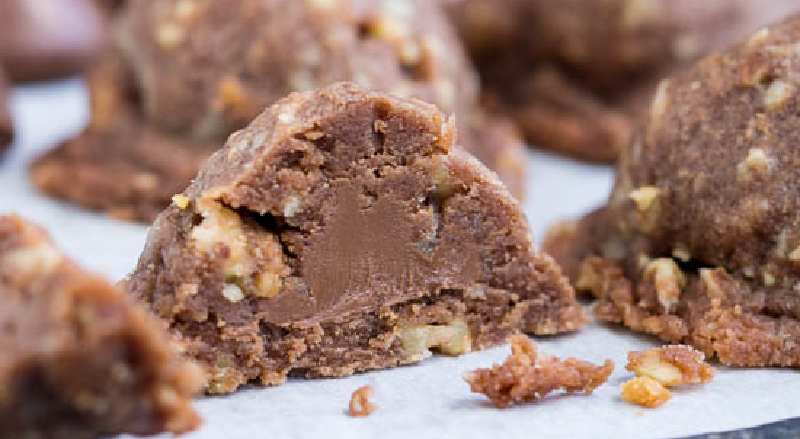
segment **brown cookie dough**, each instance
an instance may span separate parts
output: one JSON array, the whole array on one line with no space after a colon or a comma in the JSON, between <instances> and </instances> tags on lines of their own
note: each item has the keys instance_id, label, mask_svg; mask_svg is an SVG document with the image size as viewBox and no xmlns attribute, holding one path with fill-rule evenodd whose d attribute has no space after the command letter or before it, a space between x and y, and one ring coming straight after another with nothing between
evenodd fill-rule
<instances>
[{"instance_id":1,"label":"brown cookie dough","mask_svg":"<svg viewBox=\"0 0 800 439\"><path fill-rule=\"evenodd\" d=\"M518 204L491 172L462 150L453 148L456 126L432 105L365 91L351 84L339 84L318 91L293 94L271 107L209 159L189 189L155 220L137 268L128 281L130 293L153 308L185 342L186 351L208 367L210 393L224 393L255 380L265 385L281 383L289 374L305 377L328 377L418 362L434 350L453 355L492 346L518 331L546 334L577 330L586 320L570 286L550 258L533 250L529 229Z\"/></svg>"},{"instance_id":2,"label":"brown cookie dough","mask_svg":"<svg viewBox=\"0 0 800 439\"><path fill-rule=\"evenodd\" d=\"M615 188L607 205L575 225L558 226L545 243L576 281L577 288L593 292L600 300L595 312L603 319L655 334L666 341L688 343L730 366L800 366L800 293L798 207L798 179L793 176L799 162L797 124L800 105L797 77L800 54L795 48L800 35L800 15L755 34L748 41L698 63L695 67L660 84L640 139L633 142L621 159Z\"/></svg>"},{"instance_id":3,"label":"brown cookie dough","mask_svg":"<svg viewBox=\"0 0 800 439\"><path fill-rule=\"evenodd\" d=\"M111 123L102 128L92 127L49 157L47 185L39 185L43 191L90 207L115 212L134 212L134 218L149 221L171 201L164 191L175 189L171 184L159 185L155 191L136 190L130 178L119 178L117 163L126 163L129 156L149 157L155 149L162 151L150 160L167 165L179 159L198 164L209 155L208 143L220 144L229 134L243 127L266 107L292 92L308 90L339 81L352 81L373 89L434 103L444 111L457 116L463 146L497 172L519 198L524 187L523 146L517 134L504 123L477 113L477 81L459 40L436 3L425 0L274 0L260 1L168 0L132 3L122 12L119 27L119 53L110 53L94 74L98 83L91 86L94 101L116 96L113 107L94 107L93 118L122 119L134 114L133 122ZM131 174L151 173L160 181L178 180L196 172L170 174L165 170L154 171L134 163L128 166ZM66 190L63 184L89 168L94 181L74 183ZM126 127L132 124L153 135L147 138L131 139ZM111 91L118 82L125 84L126 92ZM190 181L186 177L174 192L181 192ZM158 138L158 146L144 144L152 137ZM108 69L104 64L120 64L116 69ZM132 196L114 196L121 191Z\"/></svg>"},{"instance_id":4,"label":"brown cookie dough","mask_svg":"<svg viewBox=\"0 0 800 439\"><path fill-rule=\"evenodd\" d=\"M5 0L0 3L0 61L4 64L11 79L16 82L44 80L57 78L79 73L90 64L99 51L104 41L104 21L101 13L91 0Z\"/></svg>"},{"instance_id":5,"label":"brown cookie dough","mask_svg":"<svg viewBox=\"0 0 800 439\"><path fill-rule=\"evenodd\" d=\"M0 156L13 140L14 132L12 120L9 107L9 85L6 79L2 65L0 65Z\"/></svg>"},{"instance_id":6,"label":"brown cookie dough","mask_svg":"<svg viewBox=\"0 0 800 439\"><path fill-rule=\"evenodd\" d=\"M452 2L451 14L466 42L482 76L490 109L506 113L517 121L531 143L589 160L612 161L625 146L660 77L669 72L683 67L705 54L734 42L759 28L800 8L795 0L563 0L465 0Z\"/></svg>"},{"instance_id":7,"label":"brown cookie dough","mask_svg":"<svg viewBox=\"0 0 800 439\"><path fill-rule=\"evenodd\" d=\"M85 273L57 250L44 231L15 216L0 217L0 364L0 420L3 430L0 436L10 438L92 439L124 433L147 435L165 432L181 433L195 429L200 419L191 407L191 398L199 389L203 379L200 369L180 358L166 334L153 319L126 298L123 293L99 277Z\"/></svg>"},{"instance_id":8,"label":"brown cookie dough","mask_svg":"<svg viewBox=\"0 0 800 439\"><path fill-rule=\"evenodd\" d=\"M598 387L605 383L615 367L610 359L606 359L603 365L599 366L574 358L561 359L537 353L536 345L523 335L516 335L511 338L512 354L501 364L496 364L490 369L480 369L467 373L464 377L473 392L485 394L497 408L506 408L515 404L540 400L552 392L563 389L569 394L580 392L590 395Z\"/></svg>"}]
</instances>

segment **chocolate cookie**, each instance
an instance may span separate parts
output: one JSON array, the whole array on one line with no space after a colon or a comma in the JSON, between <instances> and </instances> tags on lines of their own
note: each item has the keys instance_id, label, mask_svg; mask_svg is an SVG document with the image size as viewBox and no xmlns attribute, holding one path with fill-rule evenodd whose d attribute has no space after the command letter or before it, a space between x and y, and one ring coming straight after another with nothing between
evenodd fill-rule
<instances>
[{"instance_id":1,"label":"chocolate cookie","mask_svg":"<svg viewBox=\"0 0 800 439\"><path fill-rule=\"evenodd\" d=\"M8 106L9 102L9 88L2 65L0 65L0 156L12 141L14 136L13 125L9 108Z\"/></svg>"},{"instance_id":2,"label":"chocolate cookie","mask_svg":"<svg viewBox=\"0 0 800 439\"><path fill-rule=\"evenodd\" d=\"M305 377L330 377L418 362L433 350L453 355L492 346L518 331L547 334L576 330L586 319L565 277L549 257L534 250L526 221L519 205L495 176L463 150L454 149L455 125L432 105L365 91L352 84L339 84L314 92L295 93L273 105L208 160L193 183L154 222L138 266L127 282L131 295L148 304L184 340L186 352L208 367L210 393L227 393L252 380L265 385L281 383L289 374Z\"/></svg>"},{"instance_id":3,"label":"chocolate cookie","mask_svg":"<svg viewBox=\"0 0 800 439\"><path fill-rule=\"evenodd\" d=\"M557 227L545 244L576 279L578 288L590 290L601 299L595 311L603 320L622 323L634 329L652 333L668 341L689 343L731 366L800 366L800 249L796 169L800 159L797 128L800 99L797 77L800 54L795 48L800 35L800 14L783 23L760 31L742 44L704 60L691 69L661 83L650 110L646 127L622 157L615 188L607 205L575 225Z\"/></svg>"},{"instance_id":4,"label":"chocolate cookie","mask_svg":"<svg viewBox=\"0 0 800 439\"><path fill-rule=\"evenodd\" d=\"M0 5L0 61L4 64L11 79L16 82L53 79L79 73L90 64L103 44L104 21L102 15L91 0L4 0Z\"/></svg>"},{"instance_id":5,"label":"chocolate cookie","mask_svg":"<svg viewBox=\"0 0 800 439\"><path fill-rule=\"evenodd\" d=\"M154 149L161 151L151 160L168 166L177 160L199 163L209 155L208 142L219 144L233 131L242 128L264 108L293 91L307 90L342 80L354 81L370 88L435 103L445 111L456 113L464 147L494 169L521 197L524 180L521 139L502 123L478 114L476 77L454 32L436 3L420 0L352 0L318 1L273 0L263 1L161 0L131 3L123 13L119 30L121 53L110 53L103 64L119 63L117 70L98 67L99 84L91 87L92 93L107 101L109 96L122 96L107 115L93 108L94 117L121 119L120 111L134 115L132 123L153 136L131 140L128 130L114 127L131 123L112 123L102 129L93 127L46 159L48 179L34 178L43 191L92 207L113 212L133 212L135 219L148 220L170 203L165 191L181 192L189 182L189 177L176 186L158 184L155 191L136 190L127 178L120 179L115 163L125 163L128 156L149 157ZM130 173L150 173L160 182L191 176L198 170L171 176L167 169L143 168L131 163ZM75 182L72 176L88 171L96 177L91 183ZM126 92L109 92L117 82L125 83ZM157 146L143 144L153 137L159 138ZM70 181L71 189L64 189L64 181ZM113 196L121 191L132 196ZM34 166L34 175L42 172Z\"/></svg>"},{"instance_id":6,"label":"chocolate cookie","mask_svg":"<svg viewBox=\"0 0 800 439\"><path fill-rule=\"evenodd\" d=\"M504 112L516 119L531 143L590 160L612 161L627 142L659 79L667 73L686 66L710 51L726 46L763 26L800 8L795 0L708 0L699 2L694 0L465 0L455 2L451 12L480 70L492 109Z\"/></svg>"},{"instance_id":7,"label":"chocolate cookie","mask_svg":"<svg viewBox=\"0 0 800 439\"><path fill-rule=\"evenodd\" d=\"M196 366L180 358L158 323L126 298L124 294L99 277L85 273L57 250L44 231L14 216L0 217L0 347L0 422L4 426L0 437L15 438L91 439L125 433L148 435L166 431L180 433L192 430L199 424L199 418L190 405L191 398L199 389L203 376Z\"/></svg>"}]
</instances>

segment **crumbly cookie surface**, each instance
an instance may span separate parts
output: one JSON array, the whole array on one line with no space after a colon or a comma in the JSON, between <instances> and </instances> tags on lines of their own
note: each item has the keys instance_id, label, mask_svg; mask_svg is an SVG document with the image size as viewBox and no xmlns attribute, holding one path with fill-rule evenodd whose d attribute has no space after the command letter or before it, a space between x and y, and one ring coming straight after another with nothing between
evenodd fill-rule
<instances>
[{"instance_id":1,"label":"crumbly cookie surface","mask_svg":"<svg viewBox=\"0 0 800 439\"><path fill-rule=\"evenodd\" d=\"M516 335L511 338L512 354L501 364L496 364L490 369L480 369L467 373L464 377L473 392L485 394L497 408L506 408L512 405L525 402L536 401L557 390L564 390L569 394L580 392L590 395L598 387L607 381L614 368L613 362L607 359L601 367L572 357L564 360L537 353L535 344L525 335Z\"/></svg>"},{"instance_id":2,"label":"crumbly cookie surface","mask_svg":"<svg viewBox=\"0 0 800 439\"><path fill-rule=\"evenodd\" d=\"M209 372L209 393L229 392L250 381L278 385L290 374L301 376L343 376L359 371L419 362L433 350L455 355L500 343L517 330L542 334L574 330L586 322L572 290L551 259L534 251L527 224L517 202L486 168L454 145L455 126L431 105L367 92L351 84L339 84L318 91L294 94L271 107L209 159L193 183L154 223L138 266L127 284L131 294L150 305L181 337L189 354L203 362Z\"/></svg>"},{"instance_id":3,"label":"crumbly cookie surface","mask_svg":"<svg viewBox=\"0 0 800 439\"><path fill-rule=\"evenodd\" d=\"M96 438L125 433L148 435L164 432L181 433L195 429L199 423L199 417L191 407L191 400L202 384L201 369L179 357L168 336L155 320L128 300L122 292L98 277L83 272L56 249L44 231L14 216L0 217L0 326L0 420L3 425L3 437L44 437L57 439Z\"/></svg>"},{"instance_id":4,"label":"crumbly cookie surface","mask_svg":"<svg viewBox=\"0 0 800 439\"><path fill-rule=\"evenodd\" d=\"M607 205L576 224L555 228L545 245L566 268L580 289L592 291L600 300L595 313L606 321L619 322L637 330L653 333L666 341L688 343L732 366L800 366L800 333L797 258L800 231L797 227L794 170L798 161L796 124L798 101L795 78L800 56L793 46L800 33L800 18L795 16L780 24L760 31L743 43L700 62L693 68L661 83L640 139L633 142L620 161L616 185Z\"/></svg>"}]
</instances>

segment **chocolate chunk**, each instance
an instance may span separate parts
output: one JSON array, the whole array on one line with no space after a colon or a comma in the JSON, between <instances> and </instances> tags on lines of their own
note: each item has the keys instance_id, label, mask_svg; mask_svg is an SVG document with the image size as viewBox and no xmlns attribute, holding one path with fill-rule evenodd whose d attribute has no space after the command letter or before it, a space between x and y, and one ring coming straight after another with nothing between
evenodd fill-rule
<instances>
[{"instance_id":1,"label":"chocolate chunk","mask_svg":"<svg viewBox=\"0 0 800 439\"><path fill-rule=\"evenodd\" d=\"M102 16L91 0L5 0L0 5L0 61L4 64L11 79L15 82L45 80L68 76L81 72L95 57L103 44L104 24Z\"/></svg>"},{"instance_id":2,"label":"chocolate chunk","mask_svg":"<svg viewBox=\"0 0 800 439\"><path fill-rule=\"evenodd\" d=\"M454 355L495 345L517 331L550 334L578 329L586 320L573 291L550 258L533 250L529 229L517 202L487 169L461 149L454 149L455 124L431 105L365 91L352 84L339 84L318 91L292 94L264 112L209 159L189 189L155 220L137 268L127 282L131 294L152 307L186 343L186 351L208 367L210 393L229 392L250 381L277 385L290 374L307 377L347 375L359 371L415 363L435 350Z\"/></svg>"},{"instance_id":3,"label":"chocolate chunk","mask_svg":"<svg viewBox=\"0 0 800 439\"><path fill-rule=\"evenodd\" d=\"M57 250L44 231L15 216L0 217L0 336L0 422L3 426L2 437L95 438L125 433L148 435L166 431L180 433L195 429L200 421L189 402L202 383L201 369L179 357L167 335L155 320L127 299L122 292L97 276L85 273Z\"/></svg>"},{"instance_id":4,"label":"chocolate chunk","mask_svg":"<svg viewBox=\"0 0 800 439\"><path fill-rule=\"evenodd\" d=\"M94 125L46 159L46 172L34 167L34 175L45 172L47 179L33 179L43 191L98 210L131 212L134 219L149 221L171 201L164 190L182 191L196 172L170 174L167 166L180 160L182 169L203 161L210 153L207 144L220 144L228 135L243 127L268 106L292 92L312 89L340 81L353 81L372 89L434 103L447 112L456 114L464 147L497 172L518 197L524 188L523 146L516 132L501 121L478 113L476 76L457 37L437 3L424 0L345 0L329 2L284 0L218 2L211 0L167 0L156 2L133 2L121 12L118 44L97 67L90 82L94 119L127 121ZM136 189L134 180L119 175L121 166L126 166L125 174L153 174L157 181L175 181L175 186L161 183L151 191ZM130 137L130 125L150 135ZM91 174L92 180L73 178L80 174ZM131 163L129 156L141 157Z\"/></svg>"},{"instance_id":5,"label":"chocolate chunk","mask_svg":"<svg viewBox=\"0 0 800 439\"><path fill-rule=\"evenodd\" d=\"M479 69L487 94L486 100L494 112L508 115L517 121L530 143L563 152L584 159L611 162L628 143L633 128L642 122L642 115L661 77L690 65L700 57L743 38L760 27L782 18L800 8L795 0L768 0L757 2L749 0L564 0L465 0L452 2L451 13Z\"/></svg>"},{"instance_id":6,"label":"chocolate chunk","mask_svg":"<svg viewBox=\"0 0 800 439\"><path fill-rule=\"evenodd\" d=\"M596 309L600 318L654 334L667 341L691 344L710 357L716 355L724 365L800 367L800 295L798 201L794 195L800 189L794 174L798 160L798 96L797 67L800 57L795 44L800 36L800 14L760 31L742 43L698 63L695 67L662 82L652 103L646 126L620 159L616 186L606 205L577 224L558 227L545 244L566 267L579 289L591 291L601 300Z\"/></svg>"}]
</instances>

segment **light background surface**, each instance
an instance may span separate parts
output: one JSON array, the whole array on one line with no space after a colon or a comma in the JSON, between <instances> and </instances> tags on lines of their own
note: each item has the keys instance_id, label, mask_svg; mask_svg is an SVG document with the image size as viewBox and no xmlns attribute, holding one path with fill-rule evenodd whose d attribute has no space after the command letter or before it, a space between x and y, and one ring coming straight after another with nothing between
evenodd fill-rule
<instances>
[{"instance_id":1,"label":"light background surface","mask_svg":"<svg viewBox=\"0 0 800 439\"><path fill-rule=\"evenodd\" d=\"M577 357L599 363L610 357L618 367L607 383L590 396L555 396L538 403L501 410L494 409L482 396L471 394L460 376L466 371L502 361L510 350L505 346L456 358L434 357L417 366L361 374L344 379L294 380L275 388L249 388L228 396L201 399L196 404L205 422L199 431L184 437L188 439L271 438L487 438L545 438L586 439L663 438L746 427L800 415L800 376L797 371L772 369L730 369L720 367L714 381L702 387L676 391L671 401L655 411L629 405L619 399L619 385L630 376L623 368L628 351L659 345L654 339L594 323L576 334L536 339L542 352L553 355ZM38 154L81 129L87 115L86 91L80 81L70 81L16 89L12 96L12 109L18 127L16 144L0 166L0 214L16 212L48 228L60 247L84 266L118 281L132 269L143 245L146 227L117 221L37 195L26 176L26 165ZM562 218L573 218L603 202L613 181L612 168L583 164L539 152L530 152L527 157L529 174L525 210L537 239L541 239L547 226ZM353 419L344 415L352 391L365 384L375 387L378 410L369 418Z\"/></svg>"}]
</instances>

